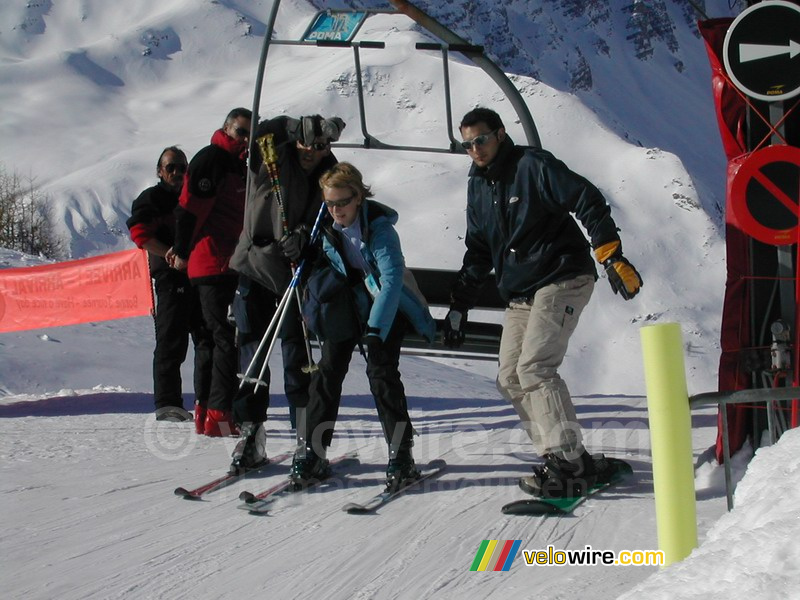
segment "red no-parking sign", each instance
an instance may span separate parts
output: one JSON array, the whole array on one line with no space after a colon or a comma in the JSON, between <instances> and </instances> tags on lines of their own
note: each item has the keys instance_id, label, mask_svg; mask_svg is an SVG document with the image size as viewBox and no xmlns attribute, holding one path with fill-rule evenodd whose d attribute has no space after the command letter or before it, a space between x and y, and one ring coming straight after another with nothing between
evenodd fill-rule
<instances>
[{"instance_id":1,"label":"red no-parking sign","mask_svg":"<svg viewBox=\"0 0 800 600\"><path fill-rule=\"evenodd\" d=\"M783 145L774 145L756 151L746 158L731 181L731 207L733 215L745 233L764 243L778 246L792 244L798 241L798 233L800 229L800 148Z\"/></svg>"}]
</instances>

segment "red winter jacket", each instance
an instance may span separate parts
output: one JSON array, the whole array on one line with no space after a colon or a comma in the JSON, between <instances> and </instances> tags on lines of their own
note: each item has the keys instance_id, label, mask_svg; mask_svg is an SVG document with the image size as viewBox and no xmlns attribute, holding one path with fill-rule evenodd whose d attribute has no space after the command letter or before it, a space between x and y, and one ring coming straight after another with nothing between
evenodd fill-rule
<instances>
[{"instance_id":1,"label":"red winter jacket","mask_svg":"<svg viewBox=\"0 0 800 600\"><path fill-rule=\"evenodd\" d=\"M188 257L188 277L193 280L215 277L236 275L228 266L242 229L245 201L246 179L246 144L233 139L220 129L213 134L210 145L200 150L190 162L179 202L183 210L179 210L174 248L176 253L183 258Z\"/></svg>"}]
</instances>

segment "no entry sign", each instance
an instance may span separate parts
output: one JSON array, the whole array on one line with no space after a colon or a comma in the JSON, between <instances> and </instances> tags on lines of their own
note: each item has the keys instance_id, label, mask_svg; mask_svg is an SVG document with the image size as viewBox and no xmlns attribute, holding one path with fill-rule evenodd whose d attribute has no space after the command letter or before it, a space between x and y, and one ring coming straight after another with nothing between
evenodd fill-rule
<instances>
[{"instance_id":1,"label":"no entry sign","mask_svg":"<svg viewBox=\"0 0 800 600\"><path fill-rule=\"evenodd\" d=\"M757 3L744 11L732 22L724 40L723 59L727 73L736 87L749 96L760 100L773 101L784 100L800 94L800 6L787 1L774 0Z\"/></svg>"},{"instance_id":2,"label":"no entry sign","mask_svg":"<svg viewBox=\"0 0 800 600\"><path fill-rule=\"evenodd\" d=\"M800 223L800 148L791 146L777 145L767 147L752 153L742 164L731 181L731 207L735 218L745 233L764 243L780 246L797 242Z\"/></svg>"}]
</instances>

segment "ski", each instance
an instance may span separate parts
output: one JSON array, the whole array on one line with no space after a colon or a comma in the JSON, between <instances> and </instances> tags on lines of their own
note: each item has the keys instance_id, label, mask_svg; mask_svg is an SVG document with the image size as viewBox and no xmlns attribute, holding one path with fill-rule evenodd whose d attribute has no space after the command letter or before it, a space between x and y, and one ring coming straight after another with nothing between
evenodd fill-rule
<instances>
[{"instance_id":1,"label":"ski","mask_svg":"<svg viewBox=\"0 0 800 600\"><path fill-rule=\"evenodd\" d=\"M362 503L351 502L344 505L341 509L350 514L366 514L374 512L378 509L407 491L420 486L425 481L440 474L446 466L445 460L434 460L427 467L421 470L421 477L394 491L385 490L367 499Z\"/></svg>"},{"instance_id":2,"label":"ski","mask_svg":"<svg viewBox=\"0 0 800 600\"><path fill-rule=\"evenodd\" d=\"M243 501L237 508L248 511L252 514L264 514L268 512L277 496L285 492L303 491L325 482L331 478L311 482L304 487L298 490L294 490L292 486L293 483L291 479L287 478L277 484L257 494L246 491L240 492L239 499ZM358 453L354 451L330 459L329 464L333 466L337 465L358 464Z\"/></svg>"},{"instance_id":3,"label":"ski","mask_svg":"<svg viewBox=\"0 0 800 600\"><path fill-rule=\"evenodd\" d=\"M615 468L608 482L598 483L591 487L585 495L560 498L533 498L514 501L503 506L501 511L505 514L514 515L544 516L549 515L568 515L578 506L584 502L590 497L602 491L623 481L633 473L632 467L628 463L620 459L606 458Z\"/></svg>"},{"instance_id":4,"label":"ski","mask_svg":"<svg viewBox=\"0 0 800 600\"><path fill-rule=\"evenodd\" d=\"M194 500L198 500L208 493L228 486L252 474L260 471L271 465L282 463L293 456L293 453L285 453L270 458L263 464L257 467L238 474L228 473L212 481L191 490L181 487L175 489L174 494L185 499Z\"/></svg>"}]
</instances>

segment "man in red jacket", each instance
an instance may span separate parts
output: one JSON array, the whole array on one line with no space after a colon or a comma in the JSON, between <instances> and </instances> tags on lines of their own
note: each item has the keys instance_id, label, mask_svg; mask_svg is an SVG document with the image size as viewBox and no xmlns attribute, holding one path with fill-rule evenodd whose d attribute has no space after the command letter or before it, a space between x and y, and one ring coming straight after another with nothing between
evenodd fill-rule
<instances>
[{"instance_id":1,"label":"man in red jacket","mask_svg":"<svg viewBox=\"0 0 800 600\"><path fill-rule=\"evenodd\" d=\"M199 151L190 162L179 204L173 264L178 269L187 268L189 279L198 291L204 319L214 341L212 377L207 405L196 404L195 423L197 432L210 436L239 435L231 414L232 401L238 388L238 356L235 341L235 328L228 320L228 308L233 299L237 284L237 273L229 268L229 260L236 246L243 223L246 183L246 159L251 123L251 110L237 107L228 114L222 127L213 134L210 145Z\"/></svg>"},{"instance_id":2,"label":"man in red jacket","mask_svg":"<svg viewBox=\"0 0 800 600\"><path fill-rule=\"evenodd\" d=\"M156 340L153 364L155 413L157 420L189 420L192 416L183 408L181 366L186 358L190 334L194 345L194 388L196 401L203 405L207 402L211 373L212 340L204 324L196 291L190 284L186 273L170 267L166 258L172 253L175 228L174 210L177 205L187 167L187 159L183 151L173 145L162 151L157 164L158 184L143 191L132 204L132 213L127 222L131 238L139 248L147 250L150 274L155 286L156 306L154 315Z\"/></svg>"}]
</instances>

